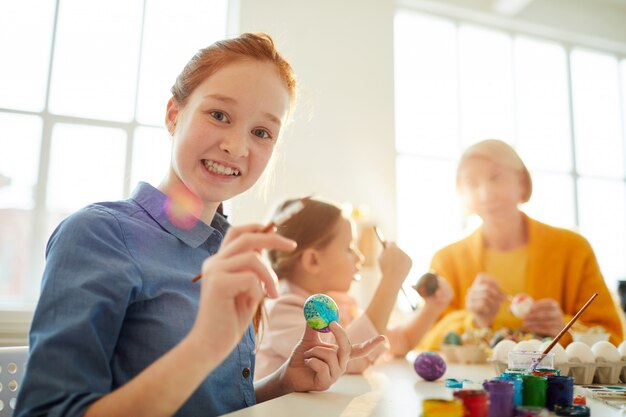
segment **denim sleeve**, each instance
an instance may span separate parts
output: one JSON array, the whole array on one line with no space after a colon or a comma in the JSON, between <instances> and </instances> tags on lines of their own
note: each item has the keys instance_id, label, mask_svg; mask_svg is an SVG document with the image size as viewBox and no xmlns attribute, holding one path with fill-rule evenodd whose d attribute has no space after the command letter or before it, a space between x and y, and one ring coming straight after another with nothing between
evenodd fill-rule
<instances>
[{"instance_id":1,"label":"denim sleeve","mask_svg":"<svg viewBox=\"0 0 626 417\"><path fill-rule=\"evenodd\" d=\"M113 389L110 362L123 321L126 308L141 288L141 271L127 248L123 231L117 218L105 209L91 206L69 217L55 231L49 241L46 253L47 259L42 282L41 293L30 330L30 356L15 410L15 416L82 416L89 405Z\"/></svg>"}]
</instances>

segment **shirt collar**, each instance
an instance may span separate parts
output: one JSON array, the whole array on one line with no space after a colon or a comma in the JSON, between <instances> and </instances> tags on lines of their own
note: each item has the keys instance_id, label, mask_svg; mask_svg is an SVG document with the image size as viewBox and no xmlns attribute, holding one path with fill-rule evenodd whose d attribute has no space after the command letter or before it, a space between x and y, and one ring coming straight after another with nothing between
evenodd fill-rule
<instances>
[{"instance_id":1,"label":"shirt collar","mask_svg":"<svg viewBox=\"0 0 626 417\"><path fill-rule=\"evenodd\" d=\"M194 226L188 229L180 228L172 223L165 209L168 198L164 193L149 184L144 182L140 182L133 192L131 198L149 214L161 227L182 241L189 246L196 248L202 244L215 232L219 233L223 236L229 226L226 218L217 212L209 225L198 219Z\"/></svg>"}]
</instances>

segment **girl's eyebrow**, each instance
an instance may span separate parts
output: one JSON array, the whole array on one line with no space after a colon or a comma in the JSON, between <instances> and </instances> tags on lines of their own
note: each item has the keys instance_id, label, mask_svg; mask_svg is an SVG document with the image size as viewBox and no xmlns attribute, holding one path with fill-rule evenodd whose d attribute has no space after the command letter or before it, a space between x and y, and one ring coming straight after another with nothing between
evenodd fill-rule
<instances>
[{"instance_id":1,"label":"girl's eyebrow","mask_svg":"<svg viewBox=\"0 0 626 417\"><path fill-rule=\"evenodd\" d=\"M232 104L237 104L237 100L231 97L220 94L215 93L213 94L209 94L203 97L206 99L208 98L220 101L225 103ZM282 122L279 118L272 114L267 112L264 112L261 114L280 126L282 126Z\"/></svg>"}]
</instances>

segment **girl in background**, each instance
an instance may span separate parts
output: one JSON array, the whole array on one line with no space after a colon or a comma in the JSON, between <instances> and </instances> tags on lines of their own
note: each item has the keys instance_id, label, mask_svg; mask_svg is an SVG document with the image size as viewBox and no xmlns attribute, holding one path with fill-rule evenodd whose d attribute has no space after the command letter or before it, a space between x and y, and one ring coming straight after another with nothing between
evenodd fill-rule
<instances>
[{"instance_id":1,"label":"girl in background","mask_svg":"<svg viewBox=\"0 0 626 417\"><path fill-rule=\"evenodd\" d=\"M50 238L40 297L30 331L30 356L15 410L15 416L217 416L294 391L325 390L345 371L350 355L366 354L385 339L381 336L363 345L351 346L344 329L333 323L334 344L323 343L313 330L302 331L294 351L274 374L254 384L255 346L259 309L265 295L276 297L275 276L258 255L263 249L294 250L295 242L273 233L260 233L261 225L230 227L224 216L216 212L220 203L249 189L266 168L295 100L296 83L292 69L267 35L244 34L239 37L221 41L199 51L184 68L174 84L164 120L173 140L171 165L158 189L142 182L127 200L89 205L63 221ZM203 278L199 284L191 281L200 270Z\"/></svg>"},{"instance_id":2,"label":"girl in background","mask_svg":"<svg viewBox=\"0 0 626 417\"><path fill-rule=\"evenodd\" d=\"M412 265L412 261L395 243L387 242L379 258L381 281L371 301L364 311L359 308L355 299L347 293L362 262L362 257L354 245L353 225L338 206L312 198L304 208L277 229L277 234L297 242L297 248L294 252L275 249L268 252L272 267L281 281L278 299L267 302L268 312L268 321L258 353L257 377L262 377L274 371L290 355L302 332L303 305L309 296L316 293L324 293L332 297L338 304L340 321L353 341L363 341L377 334L385 334L389 340L389 348L380 347L366 356L349 362L347 372L360 374L388 349L394 356L403 356L418 343L421 338L447 306L452 296L450 288L445 281L439 279L439 290L427 299L423 308L402 325L388 329L388 322L394 306L398 292ZM323 335L323 340L332 341L335 337ZM281 205L280 210L294 201L290 200Z\"/></svg>"}]
</instances>

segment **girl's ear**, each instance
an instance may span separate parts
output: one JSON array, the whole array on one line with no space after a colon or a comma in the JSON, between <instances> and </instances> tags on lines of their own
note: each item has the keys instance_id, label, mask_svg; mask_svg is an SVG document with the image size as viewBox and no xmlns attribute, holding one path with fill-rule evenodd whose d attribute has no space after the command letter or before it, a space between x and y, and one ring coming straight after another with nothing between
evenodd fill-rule
<instances>
[{"instance_id":1,"label":"girl's ear","mask_svg":"<svg viewBox=\"0 0 626 417\"><path fill-rule=\"evenodd\" d=\"M320 267L320 258L319 253L316 249L312 248L308 248L303 251L301 258L301 264L305 271L309 273L315 273L319 271Z\"/></svg>"},{"instance_id":2,"label":"girl's ear","mask_svg":"<svg viewBox=\"0 0 626 417\"><path fill-rule=\"evenodd\" d=\"M167 129L171 136L175 131L177 119L179 111L179 105L177 101L172 96L167 103L166 117L166 121L165 119Z\"/></svg>"}]
</instances>

